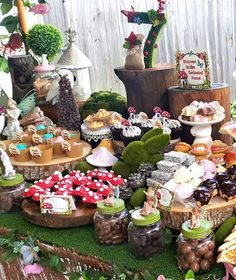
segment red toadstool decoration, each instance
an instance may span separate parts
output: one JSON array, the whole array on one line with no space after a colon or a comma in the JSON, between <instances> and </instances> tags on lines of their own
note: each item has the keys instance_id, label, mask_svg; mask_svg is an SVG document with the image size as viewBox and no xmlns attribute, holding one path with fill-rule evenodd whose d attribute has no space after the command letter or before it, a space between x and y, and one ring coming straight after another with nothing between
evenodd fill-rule
<instances>
[{"instance_id":1,"label":"red toadstool decoration","mask_svg":"<svg viewBox=\"0 0 236 280\"><path fill-rule=\"evenodd\" d=\"M163 118L169 119L171 116L169 112L165 111L163 111L161 115Z\"/></svg>"},{"instance_id":2,"label":"red toadstool decoration","mask_svg":"<svg viewBox=\"0 0 236 280\"><path fill-rule=\"evenodd\" d=\"M121 124L124 126L130 126L130 122L128 120L124 119L121 121Z\"/></svg>"},{"instance_id":3,"label":"red toadstool decoration","mask_svg":"<svg viewBox=\"0 0 236 280\"><path fill-rule=\"evenodd\" d=\"M184 69L178 73L178 77L181 81L181 82L183 85L187 83L187 81L186 81L188 78L188 76Z\"/></svg>"},{"instance_id":4,"label":"red toadstool decoration","mask_svg":"<svg viewBox=\"0 0 236 280\"><path fill-rule=\"evenodd\" d=\"M130 113L130 117L131 116L136 113L136 111L134 107L131 106L128 108L128 112Z\"/></svg>"}]
</instances>

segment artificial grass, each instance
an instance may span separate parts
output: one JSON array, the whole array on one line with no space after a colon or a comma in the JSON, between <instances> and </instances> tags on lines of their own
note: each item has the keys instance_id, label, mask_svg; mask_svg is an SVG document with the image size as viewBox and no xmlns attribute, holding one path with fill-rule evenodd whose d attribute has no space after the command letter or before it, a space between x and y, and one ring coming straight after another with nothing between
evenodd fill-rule
<instances>
[{"instance_id":1,"label":"artificial grass","mask_svg":"<svg viewBox=\"0 0 236 280\"><path fill-rule=\"evenodd\" d=\"M127 268L131 270L138 271L147 270L154 275L158 275L162 274L174 280L180 280L184 279L184 274L178 269L176 259L175 260L176 248L175 243L168 245L163 253L149 260L137 260L129 256L127 243L119 245L107 246L100 245L95 242L93 225L89 225L76 228L66 229L50 229L37 226L34 225L25 220L20 212L12 212L8 213L4 213L0 214L0 226L16 230L20 233L29 234L35 238L45 242L52 243L58 246L62 246L66 248L74 248L82 254L99 257L105 261L116 265L121 269ZM221 279L224 274L223 266L217 264L211 272L210 274L215 274L216 277ZM206 279L207 275L195 277L199 280Z\"/></svg>"}]
</instances>

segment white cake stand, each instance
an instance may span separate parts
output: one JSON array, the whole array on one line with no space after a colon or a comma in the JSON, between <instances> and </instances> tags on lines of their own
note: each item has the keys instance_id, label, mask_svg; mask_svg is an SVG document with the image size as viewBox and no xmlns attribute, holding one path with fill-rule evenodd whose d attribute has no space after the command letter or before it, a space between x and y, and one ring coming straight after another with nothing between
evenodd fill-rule
<instances>
[{"instance_id":1,"label":"white cake stand","mask_svg":"<svg viewBox=\"0 0 236 280\"><path fill-rule=\"evenodd\" d=\"M181 116L178 118L181 123L188 125L193 126L190 131L193 136L195 137L194 144L197 143L205 143L210 147L212 143L212 139L211 135L212 131L212 125L221 122L225 117L225 115L223 113L218 119L206 122L194 122L183 120Z\"/></svg>"}]
</instances>

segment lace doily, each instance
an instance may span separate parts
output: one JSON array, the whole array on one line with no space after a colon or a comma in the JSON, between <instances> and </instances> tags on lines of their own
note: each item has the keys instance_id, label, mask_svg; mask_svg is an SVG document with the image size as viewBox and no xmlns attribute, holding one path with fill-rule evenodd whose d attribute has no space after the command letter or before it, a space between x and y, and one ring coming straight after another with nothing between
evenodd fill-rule
<instances>
[{"instance_id":1,"label":"lace doily","mask_svg":"<svg viewBox=\"0 0 236 280\"><path fill-rule=\"evenodd\" d=\"M107 126L95 131L88 129L86 124L84 122L81 126L81 129L82 135L84 139L85 140L89 142L93 140L94 142L98 142L99 140L108 139L112 140L113 139L111 131L109 126Z\"/></svg>"}]
</instances>

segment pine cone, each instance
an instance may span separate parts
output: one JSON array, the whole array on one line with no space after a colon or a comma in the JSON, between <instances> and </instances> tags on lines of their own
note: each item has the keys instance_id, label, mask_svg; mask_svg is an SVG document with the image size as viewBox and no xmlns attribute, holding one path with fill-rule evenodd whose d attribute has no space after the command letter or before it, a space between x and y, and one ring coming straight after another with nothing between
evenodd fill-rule
<instances>
[{"instance_id":1,"label":"pine cone","mask_svg":"<svg viewBox=\"0 0 236 280\"><path fill-rule=\"evenodd\" d=\"M132 196L133 192L132 188L129 186L127 182L123 183L119 188L119 192L120 191L119 197L124 200L127 200Z\"/></svg>"},{"instance_id":2,"label":"pine cone","mask_svg":"<svg viewBox=\"0 0 236 280\"><path fill-rule=\"evenodd\" d=\"M149 163L142 163L139 165L138 172L145 176L145 179L152 177L151 176L152 171L156 169L155 168L153 164Z\"/></svg>"},{"instance_id":3,"label":"pine cone","mask_svg":"<svg viewBox=\"0 0 236 280\"><path fill-rule=\"evenodd\" d=\"M144 187L146 179L145 181L145 175L144 175L140 173L131 173L128 178L129 186L133 188L133 189L137 189L143 187Z\"/></svg>"}]
</instances>

